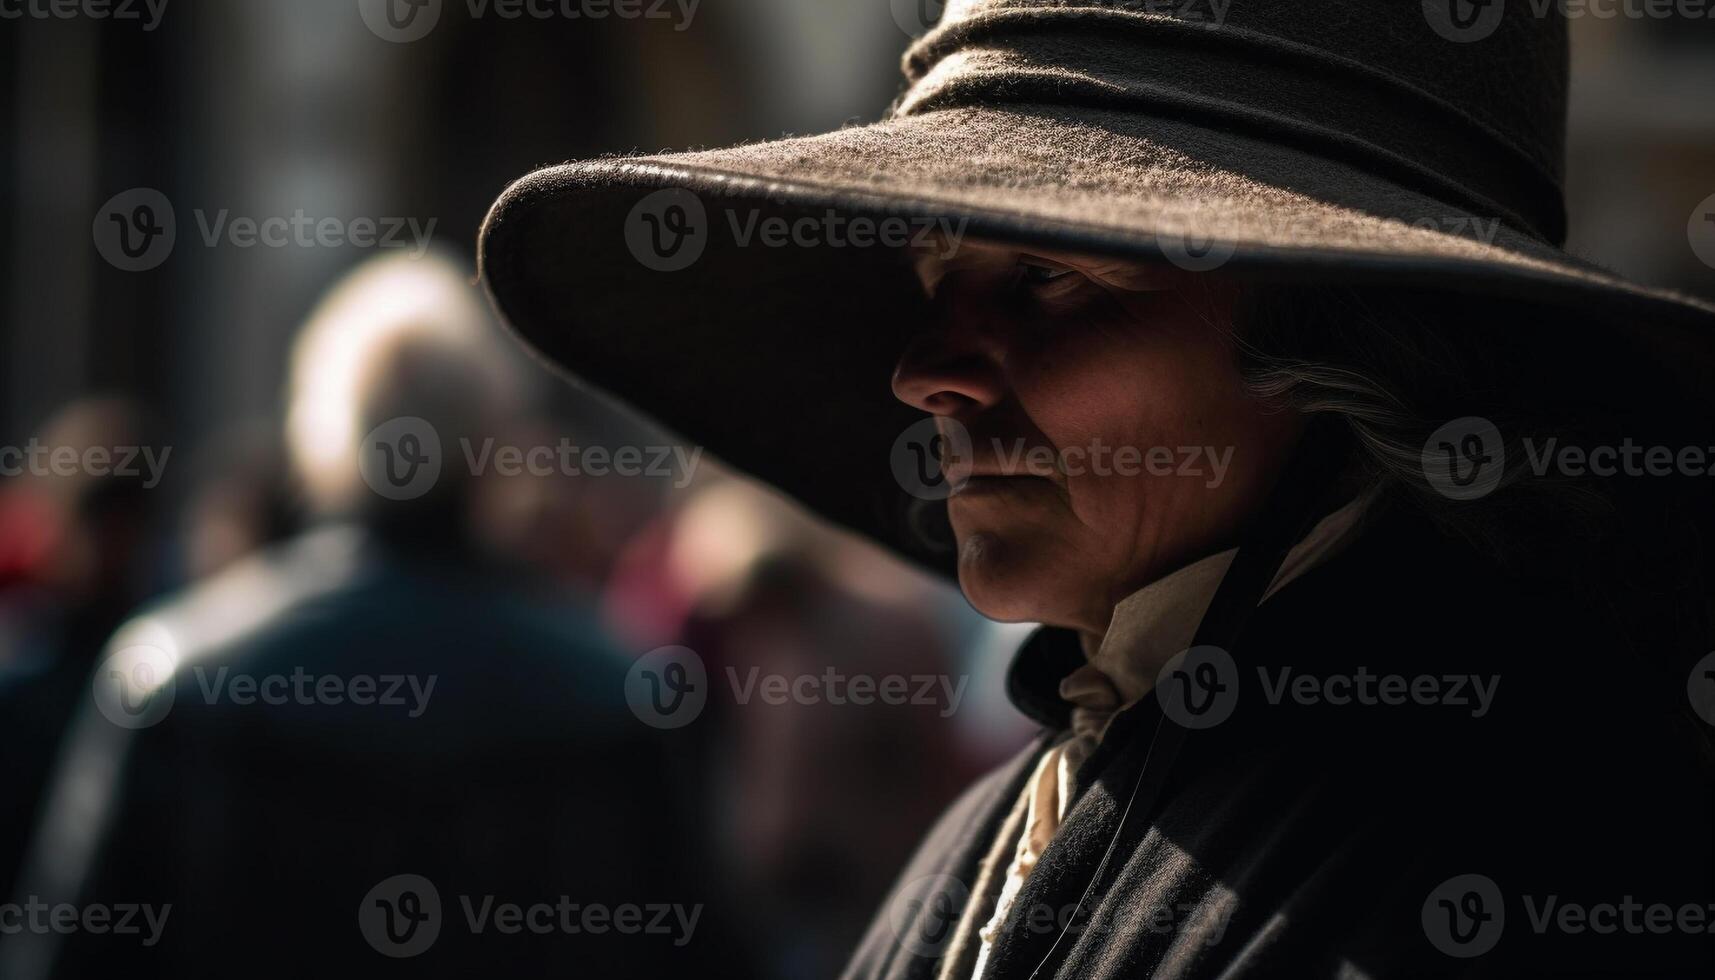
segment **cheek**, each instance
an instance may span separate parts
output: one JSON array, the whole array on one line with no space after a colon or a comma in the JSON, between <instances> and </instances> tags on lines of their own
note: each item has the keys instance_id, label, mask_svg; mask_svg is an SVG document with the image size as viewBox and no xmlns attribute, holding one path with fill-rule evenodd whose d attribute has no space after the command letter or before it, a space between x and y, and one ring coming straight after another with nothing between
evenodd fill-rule
<instances>
[{"instance_id":1,"label":"cheek","mask_svg":"<svg viewBox=\"0 0 1715 980\"><path fill-rule=\"evenodd\" d=\"M1092 334L1043 355L1029 378L1016 386L1020 403L1069 467L1065 484L1072 516L1093 533L1086 542L1091 560L1111 550L1131 556L1126 561L1166 561L1195 542L1178 540L1203 536L1204 525L1224 511L1235 488L1226 482L1239 474L1215 473L1208 453L1189 453L1186 447L1205 447L1233 462L1256 445L1259 422L1256 405L1245 393L1234 360L1221 338L1200 325Z\"/></svg>"},{"instance_id":2,"label":"cheek","mask_svg":"<svg viewBox=\"0 0 1715 980\"><path fill-rule=\"evenodd\" d=\"M1123 448L1141 455L1155 449L1224 444L1241 440L1254 407L1245 395L1233 360L1225 345L1203 328L1177 330L1166 327L1152 330L1087 331L1033 357L1031 372L1013 382L1021 405L1058 452L1075 456L1104 449L1111 455Z\"/></svg>"}]
</instances>

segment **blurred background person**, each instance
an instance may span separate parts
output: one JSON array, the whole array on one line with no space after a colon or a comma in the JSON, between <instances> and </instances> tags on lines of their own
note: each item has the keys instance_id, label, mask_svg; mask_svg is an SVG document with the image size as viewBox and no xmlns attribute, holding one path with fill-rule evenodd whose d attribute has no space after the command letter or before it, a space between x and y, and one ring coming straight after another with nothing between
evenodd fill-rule
<instances>
[{"instance_id":1,"label":"blurred background person","mask_svg":"<svg viewBox=\"0 0 1715 980\"><path fill-rule=\"evenodd\" d=\"M638 534L609 595L609 613L620 631L647 645L682 644L696 652L720 693L698 721L706 768L715 775L715 813L745 905L773 926L767 953L772 976L805 977L835 976L860 933L864 896L881 896L916 843L908 829L923 825L955 792L950 778L972 778L993 762L992 753L1029 735L1023 725L997 738L968 738L949 720L971 717L966 703L994 693L974 690L967 667L956 654L968 618L919 572L900 574L873 546L785 508L750 482L718 474L704 479L653 533ZM818 680L807 697L762 694L775 678ZM896 683L898 697L880 698L882 684Z\"/></svg>"},{"instance_id":2,"label":"blurred background person","mask_svg":"<svg viewBox=\"0 0 1715 980\"><path fill-rule=\"evenodd\" d=\"M570 603L544 603L487 545L504 519L493 502L505 481L467 464L467 446L511 442L524 406L511 356L460 269L443 259L393 257L362 266L319 307L294 349L285 442L317 522L308 531L149 608L117 630L65 752L17 894L21 900L172 907L152 946L132 935L16 934L0 945L0 974L13 977L297 975L328 968L452 977L502 961L521 974L572 969L608 976L690 967L749 975L720 922L735 912L707 871L706 836L662 742L626 708L625 660L587 612ZM579 931L578 906L675 906L679 932ZM524 934L508 934L502 907L571 902L570 920L552 912ZM439 928L425 950L406 946L426 928Z\"/></svg>"},{"instance_id":3,"label":"blurred background person","mask_svg":"<svg viewBox=\"0 0 1715 980\"><path fill-rule=\"evenodd\" d=\"M156 477L141 466L118 465L151 444L140 410L120 397L78 399L55 414L42 429L36 461L16 460L16 474L0 484L0 788L0 894L9 895L30 823L34 821L56 744L87 692L86 681L108 636L143 596L147 542L154 522L148 494ZM76 466L56 467L54 455L78 461Z\"/></svg>"}]
</instances>

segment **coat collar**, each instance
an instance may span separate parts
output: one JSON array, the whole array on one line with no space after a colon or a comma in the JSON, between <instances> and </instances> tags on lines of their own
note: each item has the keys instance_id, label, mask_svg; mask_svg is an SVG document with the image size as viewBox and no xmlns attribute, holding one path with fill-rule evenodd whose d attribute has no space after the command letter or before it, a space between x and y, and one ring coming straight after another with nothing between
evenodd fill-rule
<instances>
[{"instance_id":1,"label":"coat collar","mask_svg":"<svg viewBox=\"0 0 1715 980\"><path fill-rule=\"evenodd\" d=\"M1136 700L1135 691L1147 685L1147 678L1130 677L1130 655L1116 646L1165 643L1181 648L1189 644L1205 606L1237 553L1236 548L1195 562L1138 591L1116 606L1115 623L1100 645L1093 662L1111 676L1126 703ZM1028 717L1052 729L1069 728L1072 704L1060 695L1061 680L1091 660L1078 633L1073 630L1043 626L1031 635L1016 654L1008 672L1007 688L1012 704ZM1286 556L1263 598L1268 601L1289 584L1333 558L1363 530L1364 520L1376 500L1368 493L1325 515ZM1143 649L1143 658L1157 663L1162 659ZM1183 605L1197 607L1187 618Z\"/></svg>"}]
</instances>

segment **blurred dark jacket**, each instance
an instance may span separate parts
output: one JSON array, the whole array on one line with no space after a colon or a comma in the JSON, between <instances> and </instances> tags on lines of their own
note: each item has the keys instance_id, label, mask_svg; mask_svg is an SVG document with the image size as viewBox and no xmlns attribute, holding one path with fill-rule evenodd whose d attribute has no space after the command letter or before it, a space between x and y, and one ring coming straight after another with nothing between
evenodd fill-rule
<instances>
[{"instance_id":1,"label":"blurred dark jacket","mask_svg":"<svg viewBox=\"0 0 1715 980\"><path fill-rule=\"evenodd\" d=\"M14 935L12 957L0 948L0 972L10 977L147 977L364 975L463 976L471 973L633 975L688 968L742 971L716 921L729 912L715 893L700 829L687 825L686 780L624 700L626 661L583 613L535 604L458 556L404 553L353 527L318 530L237 566L127 624L109 647L170 646L178 661L170 707L159 723L129 731L90 706L73 731L18 899L172 905L156 944L146 948L136 935ZM421 875L439 896L438 935L425 951L406 957L359 920L384 902L406 935L408 912L427 916L428 897L415 894L405 906L389 878ZM240 677L310 678L281 704L249 703ZM315 695L317 678L358 695L364 677L376 678L363 703ZM523 925L507 920L507 905L523 906Z\"/></svg>"}]
</instances>

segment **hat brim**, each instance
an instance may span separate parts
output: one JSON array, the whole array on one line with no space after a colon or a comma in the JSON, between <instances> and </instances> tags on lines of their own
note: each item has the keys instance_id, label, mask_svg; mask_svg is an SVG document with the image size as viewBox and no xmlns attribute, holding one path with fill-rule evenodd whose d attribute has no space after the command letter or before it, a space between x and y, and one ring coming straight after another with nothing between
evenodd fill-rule
<instances>
[{"instance_id":1,"label":"hat brim","mask_svg":"<svg viewBox=\"0 0 1715 980\"><path fill-rule=\"evenodd\" d=\"M909 557L945 570L951 562L942 506L924 504L900 488L889 464L894 440L921 415L891 398L889 381L894 360L920 321L924 303L896 236L930 231L1250 275L1427 288L1544 308L1567 322L1703 331L1715 322L1715 305L1633 284L1488 216L1465 211L1356 165L1267 138L1163 116L1048 106L931 110L822 135L709 151L573 163L536 172L513 184L492 209L482 233L481 272L501 313L527 343L556 365L835 521L877 538ZM690 242L696 261L672 272L634 251L644 199L664 189L688 190L705 210ZM782 217L800 230L774 238L764 223Z\"/></svg>"}]
</instances>

